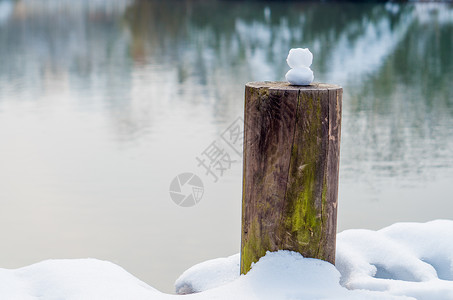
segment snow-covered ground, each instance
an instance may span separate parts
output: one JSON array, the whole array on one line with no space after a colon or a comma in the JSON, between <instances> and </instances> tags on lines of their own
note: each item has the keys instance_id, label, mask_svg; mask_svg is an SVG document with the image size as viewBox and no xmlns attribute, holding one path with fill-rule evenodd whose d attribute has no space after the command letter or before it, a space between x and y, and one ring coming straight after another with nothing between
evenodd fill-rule
<instances>
[{"instance_id":1,"label":"snow-covered ground","mask_svg":"<svg viewBox=\"0 0 453 300\"><path fill-rule=\"evenodd\" d=\"M426 223L398 223L378 231L354 229L345 231L337 235L337 248L336 267L321 260L306 258L297 253L286 251L269 253L258 262L247 275L239 276L239 255L207 261L197 265L184 272L176 282L176 289L181 293L194 291L198 293L183 296L164 294L142 282L115 264L94 259L50 260L15 270L0 269L0 299L155 299L172 299L176 298L193 299L392 299L453 299L453 220L437 220Z\"/></svg>"}]
</instances>

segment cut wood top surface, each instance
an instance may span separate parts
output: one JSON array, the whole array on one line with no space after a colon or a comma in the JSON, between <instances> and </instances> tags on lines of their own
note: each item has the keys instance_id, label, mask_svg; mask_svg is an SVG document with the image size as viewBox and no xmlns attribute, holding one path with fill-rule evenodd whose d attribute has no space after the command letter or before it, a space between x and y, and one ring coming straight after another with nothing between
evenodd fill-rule
<instances>
[{"instance_id":1,"label":"cut wood top surface","mask_svg":"<svg viewBox=\"0 0 453 300\"><path fill-rule=\"evenodd\" d=\"M293 85L287 82L267 81L262 82L250 82L246 84L247 87L258 88L265 88L281 90L304 90L308 91L315 90L335 90L342 89L342 87L338 85L321 83L313 83L309 85L305 86L301 86Z\"/></svg>"}]
</instances>

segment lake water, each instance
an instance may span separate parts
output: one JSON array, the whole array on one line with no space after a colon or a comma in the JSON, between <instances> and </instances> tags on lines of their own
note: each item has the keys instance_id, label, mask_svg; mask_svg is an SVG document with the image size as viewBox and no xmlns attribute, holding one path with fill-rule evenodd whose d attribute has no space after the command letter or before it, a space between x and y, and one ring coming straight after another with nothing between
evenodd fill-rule
<instances>
[{"instance_id":1,"label":"lake water","mask_svg":"<svg viewBox=\"0 0 453 300\"><path fill-rule=\"evenodd\" d=\"M288 68L284 59L291 47L309 47L314 54L313 69L316 81L340 84L344 87L338 222L339 231L350 228L377 229L398 221L425 221L438 218L453 218L453 5L445 3L395 4L360 4L220 1L55 1L0 1L0 268L15 268L50 258L79 258L92 257L113 261L144 281L163 291L172 292L174 281L181 272L197 262L239 252L242 178L241 154L233 151L222 139L222 133L243 114L244 84L249 81L282 80ZM169 187L174 177L183 172L196 173L204 183L204 194L199 204L189 208L178 207L170 198ZM216 180L196 160L214 143L222 147L236 161Z\"/></svg>"}]
</instances>

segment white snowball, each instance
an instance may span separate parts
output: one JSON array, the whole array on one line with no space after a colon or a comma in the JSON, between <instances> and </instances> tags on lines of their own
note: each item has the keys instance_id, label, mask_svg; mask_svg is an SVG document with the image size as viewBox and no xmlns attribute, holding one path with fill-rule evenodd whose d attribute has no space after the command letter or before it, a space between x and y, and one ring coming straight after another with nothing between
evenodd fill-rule
<instances>
[{"instance_id":1,"label":"white snowball","mask_svg":"<svg viewBox=\"0 0 453 300\"><path fill-rule=\"evenodd\" d=\"M314 75L311 69L307 67L297 67L299 68L294 68L289 70L286 74L286 79L290 84L295 85L308 85L312 83L314 78Z\"/></svg>"},{"instance_id":2,"label":"white snowball","mask_svg":"<svg viewBox=\"0 0 453 300\"><path fill-rule=\"evenodd\" d=\"M290 68L306 67L310 67L312 63L313 58L313 54L310 52L308 48L294 48L290 50L287 58L287 62Z\"/></svg>"}]
</instances>

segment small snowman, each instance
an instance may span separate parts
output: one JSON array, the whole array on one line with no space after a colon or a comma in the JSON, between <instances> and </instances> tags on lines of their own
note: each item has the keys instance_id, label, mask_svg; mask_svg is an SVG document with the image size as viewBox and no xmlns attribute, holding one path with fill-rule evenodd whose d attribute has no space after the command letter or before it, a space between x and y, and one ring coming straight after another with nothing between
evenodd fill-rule
<instances>
[{"instance_id":1,"label":"small snowman","mask_svg":"<svg viewBox=\"0 0 453 300\"><path fill-rule=\"evenodd\" d=\"M288 82L293 85L309 85L313 82L314 76L313 72L310 68L313 59L313 55L308 48L294 48L290 50L288 56L286 60L288 64L291 69L286 73L285 77Z\"/></svg>"}]
</instances>

